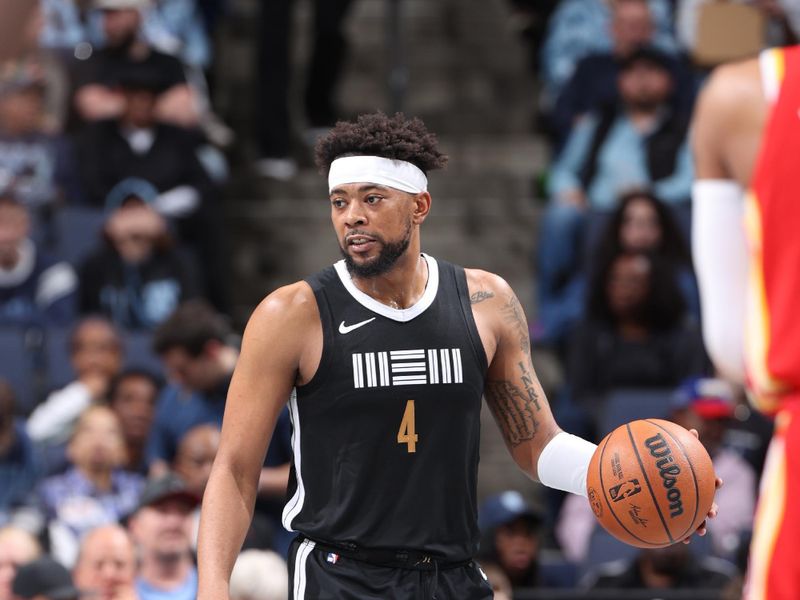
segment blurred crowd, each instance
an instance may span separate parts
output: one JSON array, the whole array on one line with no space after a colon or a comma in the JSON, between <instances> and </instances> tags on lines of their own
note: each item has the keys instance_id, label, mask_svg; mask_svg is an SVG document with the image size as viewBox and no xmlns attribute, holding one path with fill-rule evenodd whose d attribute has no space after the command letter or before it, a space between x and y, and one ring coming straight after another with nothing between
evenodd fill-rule
<instances>
[{"instance_id":1,"label":"blurred crowd","mask_svg":"<svg viewBox=\"0 0 800 600\"><path fill-rule=\"evenodd\" d=\"M231 324L226 239L221 213L233 133L214 111L214 34L229 8L226 0L0 0L4 43L0 45L0 526L0 598L75 598L89 589L105 600L193 599L197 580L194 560L199 504L217 448L226 392L238 355L238 336ZM718 494L720 513L701 542L639 553L612 540L596 524L585 500L544 491L510 490L486 499L480 510L482 563L500 598L535 588L711 588L733 594L741 580L770 423L748 409L743 391L716 379L700 338L702 323L690 249L692 161L689 139L693 100L712 66L724 59L751 55L763 46L795 43L800 32L800 12L792 1L764 0L718 3L710 0L512 0L509 7L520 16L538 86L537 121L552 153L548 170L537 175L546 204L535 240L535 310L530 317L532 345L555 356L563 375L547 391L561 427L597 442L615 426L635 418L658 415L697 429L726 484ZM254 90L260 109L254 135L257 174L287 181L298 174L289 106L291 0L261 2ZM291 463L291 424L283 413L264 464L255 516L232 580L232 598L255 600L286 598L286 552L291 538L279 523ZM335 91L346 55L342 25L351 0L316 0L303 109L307 146L338 117ZM714 21L754 35L720 36Z\"/></svg>"}]
</instances>

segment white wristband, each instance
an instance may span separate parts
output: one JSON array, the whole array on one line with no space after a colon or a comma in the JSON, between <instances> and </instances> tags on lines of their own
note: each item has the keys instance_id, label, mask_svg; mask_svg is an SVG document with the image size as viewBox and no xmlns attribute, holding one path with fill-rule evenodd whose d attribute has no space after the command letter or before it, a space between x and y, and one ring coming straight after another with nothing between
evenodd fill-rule
<instances>
[{"instance_id":1,"label":"white wristband","mask_svg":"<svg viewBox=\"0 0 800 600\"><path fill-rule=\"evenodd\" d=\"M538 460L537 468L539 481L545 486L587 497L586 484L588 466L597 446L579 437L562 431L555 436L543 449Z\"/></svg>"}]
</instances>

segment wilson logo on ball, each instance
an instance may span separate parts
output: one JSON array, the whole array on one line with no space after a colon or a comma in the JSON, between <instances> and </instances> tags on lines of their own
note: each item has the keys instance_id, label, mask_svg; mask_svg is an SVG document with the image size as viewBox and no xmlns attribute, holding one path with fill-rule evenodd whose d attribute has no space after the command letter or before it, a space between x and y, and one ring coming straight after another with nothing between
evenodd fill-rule
<instances>
[{"instance_id":1,"label":"wilson logo on ball","mask_svg":"<svg viewBox=\"0 0 800 600\"><path fill-rule=\"evenodd\" d=\"M667 491L667 498L669 502L670 515L671 519L684 513L680 490L676 485L677 481L677 477L681 472L680 468L674 461L671 450L667 442L663 437L661 433L655 435L646 439L645 443L651 455L657 459L656 466L663 481L663 485Z\"/></svg>"}]
</instances>

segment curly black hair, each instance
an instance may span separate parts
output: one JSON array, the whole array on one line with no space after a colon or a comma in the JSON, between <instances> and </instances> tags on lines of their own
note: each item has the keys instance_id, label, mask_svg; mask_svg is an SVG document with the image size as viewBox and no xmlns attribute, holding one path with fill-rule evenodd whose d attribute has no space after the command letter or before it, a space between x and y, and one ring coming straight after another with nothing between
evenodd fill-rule
<instances>
[{"instance_id":1,"label":"curly black hair","mask_svg":"<svg viewBox=\"0 0 800 600\"><path fill-rule=\"evenodd\" d=\"M315 150L315 159L321 173L327 175L331 164L336 158L347 156L370 155L410 162L426 173L432 170L443 168L447 162L447 156L438 149L438 141L435 135L427 130L423 122L418 118L407 118L401 113L396 113L392 118L381 112L360 115L355 122L339 121L332 130L317 142Z\"/></svg>"}]
</instances>

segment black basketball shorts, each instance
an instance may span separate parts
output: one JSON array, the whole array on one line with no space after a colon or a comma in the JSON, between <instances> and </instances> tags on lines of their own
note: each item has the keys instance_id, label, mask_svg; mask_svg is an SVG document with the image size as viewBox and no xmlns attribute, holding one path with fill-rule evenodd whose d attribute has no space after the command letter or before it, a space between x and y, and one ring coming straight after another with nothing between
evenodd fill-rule
<instances>
[{"instance_id":1,"label":"black basketball shorts","mask_svg":"<svg viewBox=\"0 0 800 600\"><path fill-rule=\"evenodd\" d=\"M492 588L476 562L472 561L464 565L425 570L380 566L349 558L316 547L315 541L300 538L293 541L289 553L289 600L489 600L493 598Z\"/></svg>"}]
</instances>

